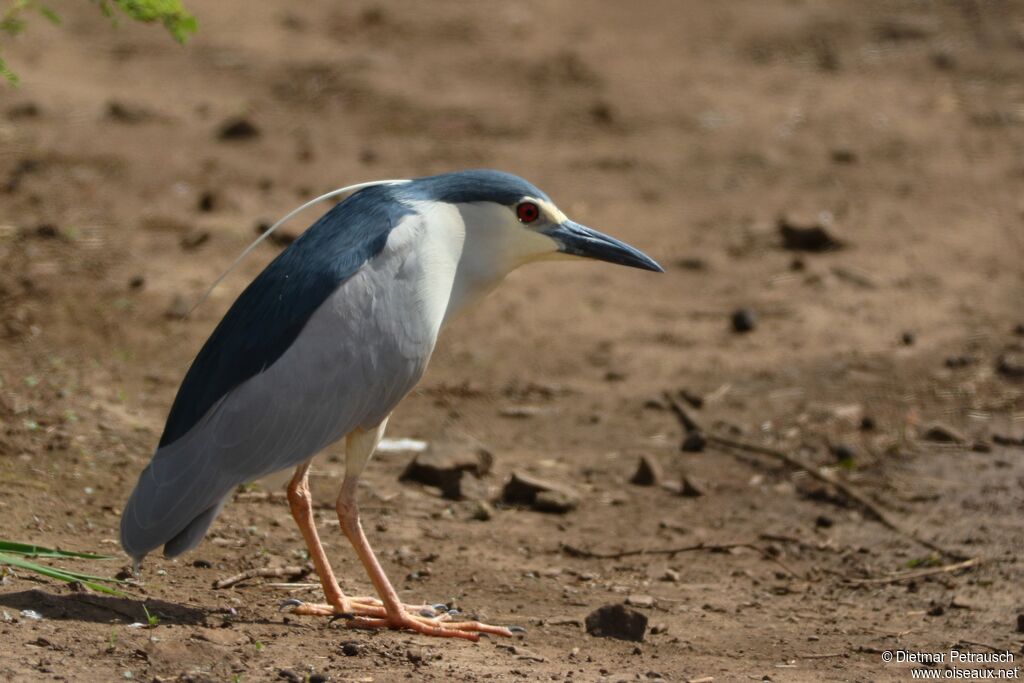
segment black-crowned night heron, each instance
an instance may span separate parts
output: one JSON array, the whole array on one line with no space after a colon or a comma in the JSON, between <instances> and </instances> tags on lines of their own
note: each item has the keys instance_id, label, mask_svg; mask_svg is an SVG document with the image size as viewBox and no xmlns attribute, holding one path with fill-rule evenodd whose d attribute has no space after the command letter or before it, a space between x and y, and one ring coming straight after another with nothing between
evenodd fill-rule
<instances>
[{"instance_id":1,"label":"black-crowned night heron","mask_svg":"<svg viewBox=\"0 0 1024 683\"><path fill-rule=\"evenodd\" d=\"M174 557L196 546L236 486L287 468L296 468L288 488L288 500L321 582L328 605L298 604L297 614L344 616L351 627L408 629L429 635L477 639L479 632L510 635L510 629L456 620L434 607L404 605L384 573L361 528L356 499L357 481L385 431L389 415L423 375L441 327L458 311L490 291L512 270L528 262L569 256L590 258L660 272L660 266L637 249L569 220L543 192L521 178L492 170L472 170L402 181L383 181L351 187L357 191L330 210L270 263L233 304L192 363L177 394L158 447L125 506L121 522L121 543L136 564L162 544L165 556ZM346 469L336 506L340 525L370 577L380 599L343 595L314 528L307 474L311 460L321 449L346 438Z\"/></svg>"}]
</instances>

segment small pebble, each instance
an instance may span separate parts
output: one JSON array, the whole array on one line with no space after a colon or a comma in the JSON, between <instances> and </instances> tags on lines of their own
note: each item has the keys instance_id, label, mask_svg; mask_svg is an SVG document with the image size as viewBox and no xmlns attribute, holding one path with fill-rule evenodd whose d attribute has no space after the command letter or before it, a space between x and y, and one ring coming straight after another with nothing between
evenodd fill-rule
<instances>
[{"instance_id":1,"label":"small pebble","mask_svg":"<svg viewBox=\"0 0 1024 683\"><path fill-rule=\"evenodd\" d=\"M707 439L700 431L694 431L686 435L681 445L681 450L684 452L703 452L707 445Z\"/></svg>"},{"instance_id":2,"label":"small pebble","mask_svg":"<svg viewBox=\"0 0 1024 683\"><path fill-rule=\"evenodd\" d=\"M211 191L206 191L202 192L197 202L197 209L201 212L211 212L215 209L218 202L215 194Z\"/></svg>"},{"instance_id":3,"label":"small pebble","mask_svg":"<svg viewBox=\"0 0 1024 683\"><path fill-rule=\"evenodd\" d=\"M832 453L838 463L843 464L852 464L855 458L855 454L853 448L844 444L839 444L832 447Z\"/></svg>"},{"instance_id":4,"label":"small pebble","mask_svg":"<svg viewBox=\"0 0 1024 683\"><path fill-rule=\"evenodd\" d=\"M679 582L681 579L681 574L677 571L670 568L666 569L661 578L662 581L673 582Z\"/></svg>"},{"instance_id":5,"label":"small pebble","mask_svg":"<svg viewBox=\"0 0 1024 683\"><path fill-rule=\"evenodd\" d=\"M732 329L737 333L747 333L753 331L757 324L757 318L755 312L748 308L742 308L735 311L731 314L731 321Z\"/></svg>"},{"instance_id":6,"label":"small pebble","mask_svg":"<svg viewBox=\"0 0 1024 683\"><path fill-rule=\"evenodd\" d=\"M663 477L660 465L654 457L648 454L644 454L640 458L637 465L637 468L629 482L638 486L656 486L660 484Z\"/></svg>"},{"instance_id":7,"label":"small pebble","mask_svg":"<svg viewBox=\"0 0 1024 683\"><path fill-rule=\"evenodd\" d=\"M941 443L950 443L963 444L967 442L966 437L959 431L947 425L940 423L933 423L925 428L922 434L924 440Z\"/></svg>"},{"instance_id":8,"label":"small pebble","mask_svg":"<svg viewBox=\"0 0 1024 683\"><path fill-rule=\"evenodd\" d=\"M237 141L250 140L259 137L261 132L257 126L247 119L239 117L226 120L221 125L218 130L217 136L220 140L229 141Z\"/></svg>"},{"instance_id":9,"label":"small pebble","mask_svg":"<svg viewBox=\"0 0 1024 683\"><path fill-rule=\"evenodd\" d=\"M999 357L996 368L998 372L1006 378L1015 379L1020 379L1024 378L1024 352L1007 351Z\"/></svg>"}]
</instances>

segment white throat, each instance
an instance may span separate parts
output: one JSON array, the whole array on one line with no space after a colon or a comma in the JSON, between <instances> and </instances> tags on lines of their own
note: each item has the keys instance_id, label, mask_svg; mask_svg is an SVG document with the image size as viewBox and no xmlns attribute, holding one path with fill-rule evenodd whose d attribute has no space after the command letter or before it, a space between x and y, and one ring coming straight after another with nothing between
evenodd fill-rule
<instances>
[{"instance_id":1,"label":"white throat","mask_svg":"<svg viewBox=\"0 0 1024 683\"><path fill-rule=\"evenodd\" d=\"M488 202L451 205L444 203L419 204L416 208L423 216L426 227L423 250L431 281L431 298L444 296L443 288L450 287L443 322L448 322L456 314L489 293L515 268L557 250L553 239L521 226L508 208Z\"/></svg>"}]
</instances>

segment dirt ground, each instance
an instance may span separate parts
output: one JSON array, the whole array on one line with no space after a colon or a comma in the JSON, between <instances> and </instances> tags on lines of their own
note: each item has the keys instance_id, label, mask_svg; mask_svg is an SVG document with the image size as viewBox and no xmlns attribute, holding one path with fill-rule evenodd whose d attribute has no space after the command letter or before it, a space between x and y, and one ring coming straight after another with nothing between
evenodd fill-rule
<instances>
[{"instance_id":1,"label":"dirt ground","mask_svg":"<svg viewBox=\"0 0 1024 683\"><path fill-rule=\"evenodd\" d=\"M121 555L116 539L120 508L154 448L184 370L236 294L282 246L264 244L187 321L178 317L266 224L315 194L354 182L484 166L513 171L542 187L573 218L631 242L666 265L664 276L600 264L556 263L526 267L444 334L427 376L391 419L389 437L423 439L439 451L485 446L496 461L472 497L497 498L513 469L572 487L582 496L578 509L557 515L495 504L487 520L478 500L446 501L436 489L398 480L412 453L381 452L370 465L361 495L368 534L405 599L455 604L467 614L528 629L513 641L444 642L398 632L369 633L278 611L285 598L319 599L315 579L256 579L217 591L212 582L247 569L305 563L304 546L280 496L282 479L250 486L226 507L201 547L175 561L152 556L126 599L88 593L18 570L0 580L0 678L18 681L521 680L910 681L911 665L883 662L884 651L1011 653L1015 661L986 668L1013 672L1024 645L1024 358L1024 2L680 2L219 2L191 0L201 31L184 49L155 27L110 26L88 2L54 2L62 27L39 20L2 52L24 83L0 92L0 538ZM690 411L710 435L783 450L850 485L942 555L882 525L847 495L770 456L710 444L702 452L680 452L683 431L661 394L682 389L704 400ZM339 530L332 504L344 465L333 448L313 472L318 521L344 589L364 595L372 588ZM650 619L643 643L593 637L582 624L591 610L627 599ZM799 225L821 224L844 245L818 253L783 248L781 218ZM642 487L628 482L644 454L663 467L666 486ZM109 577L126 565L120 560L64 563ZM730 315L744 307L757 317L752 332L733 332ZM220 136L233 119L251 123L250 135ZM596 557L706 545L728 548ZM287 227L294 235L318 215L312 210ZM958 558L980 559L970 567L943 572ZM680 495L683 476L703 495ZM143 604L160 622L143 629Z\"/></svg>"}]
</instances>

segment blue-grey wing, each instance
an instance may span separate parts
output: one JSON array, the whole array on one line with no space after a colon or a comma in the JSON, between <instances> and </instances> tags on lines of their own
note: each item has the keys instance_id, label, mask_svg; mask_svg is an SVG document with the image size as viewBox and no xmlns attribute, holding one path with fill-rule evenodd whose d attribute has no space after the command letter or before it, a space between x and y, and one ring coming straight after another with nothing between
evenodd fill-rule
<instances>
[{"instance_id":1,"label":"blue-grey wing","mask_svg":"<svg viewBox=\"0 0 1024 683\"><path fill-rule=\"evenodd\" d=\"M197 545L227 496L237 485L301 463L358 426L371 427L382 421L422 375L436 339L439 322L424 317L417 274L422 273L414 239L423 229L419 217L413 213L401 217L384 237L385 243L322 297L296 331L288 327L286 309L303 310L311 305L302 299L320 290L294 284L295 277L304 278L308 264L285 260L273 276L291 283L289 288L254 283L232 308L261 306L259 297L276 299L273 320L287 320L282 332L249 311L226 316L189 372L175 402L163 439L127 504L122 517L121 535L123 548L137 560L162 544L170 557ZM236 339L239 334L267 335L263 342ZM234 364L255 371L233 384L241 372Z\"/></svg>"}]
</instances>

